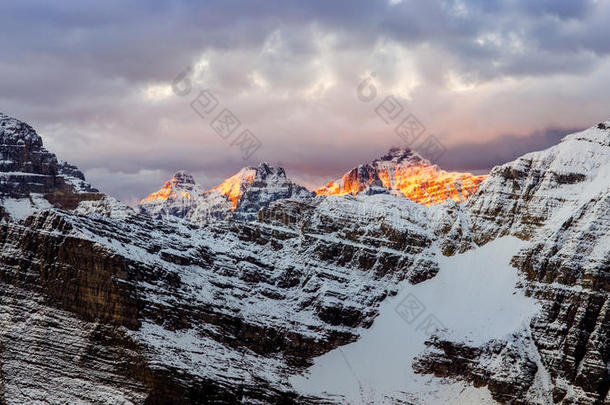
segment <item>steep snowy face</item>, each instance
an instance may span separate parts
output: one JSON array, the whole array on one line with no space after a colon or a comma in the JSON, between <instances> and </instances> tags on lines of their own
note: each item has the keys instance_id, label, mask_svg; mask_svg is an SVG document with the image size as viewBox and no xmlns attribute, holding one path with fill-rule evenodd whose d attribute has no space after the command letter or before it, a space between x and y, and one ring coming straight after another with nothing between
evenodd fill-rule
<instances>
[{"instance_id":1,"label":"steep snowy face","mask_svg":"<svg viewBox=\"0 0 610 405\"><path fill-rule=\"evenodd\" d=\"M386 155L367 164L358 166L347 173L340 179L330 182L315 192L319 195L336 195L357 194L361 192L373 193L382 192L389 192L401 195L423 205L433 205L442 203L449 199L458 202L463 202L476 192L480 184L487 176L477 176L467 173L447 172L432 164L415 152L405 148L392 148Z\"/></svg>"},{"instance_id":2,"label":"steep snowy face","mask_svg":"<svg viewBox=\"0 0 610 405\"><path fill-rule=\"evenodd\" d=\"M526 239L530 238L554 216L558 218L576 210L580 204L593 198L607 187L608 169L610 162L610 131L607 127L608 123L603 123L584 131L566 136L559 144L545 150L527 154L514 161L494 168L476 196L469 200L467 204L472 213L472 227L477 243L484 243L504 234L513 234Z\"/></svg>"},{"instance_id":3,"label":"steep snowy face","mask_svg":"<svg viewBox=\"0 0 610 405\"><path fill-rule=\"evenodd\" d=\"M518 233L526 226L521 222L526 214L540 219L530 230L536 232L531 238L530 247L522 252L518 260L523 270L528 272L532 278L549 283L556 282L566 285L610 292L610 237L610 121L582 132L567 136L558 146L532 155L532 166L547 164L548 168L529 194L514 203L515 208L511 226L508 231ZM473 216L474 225L486 224L486 219ZM536 206L525 198L538 202Z\"/></svg>"},{"instance_id":4,"label":"steep snowy face","mask_svg":"<svg viewBox=\"0 0 610 405\"><path fill-rule=\"evenodd\" d=\"M271 167L266 163L262 163L257 167L246 167L217 186L206 191L196 184L191 174L185 171L179 171L158 191L151 194L140 202L139 207L140 211L148 215L159 218L174 216L187 219L197 223L205 223L215 219L235 218L242 220L254 220L259 209L278 199L295 198L309 198L314 195L303 187L299 186L287 179L283 169Z\"/></svg>"},{"instance_id":5,"label":"steep snowy face","mask_svg":"<svg viewBox=\"0 0 610 405\"><path fill-rule=\"evenodd\" d=\"M41 138L32 127L16 119L0 113L0 199L7 210L15 218L19 218L40 208L55 206L67 209L74 209L80 201L98 199L103 196L99 193L86 182L83 174L74 166L57 160L56 156L45 149Z\"/></svg>"},{"instance_id":6,"label":"steep snowy face","mask_svg":"<svg viewBox=\"0 0 610 405\"><path fill-rule=\"evenodd\" d=\"M431 354L418 363L419 371L445 376L461 376L480 385L484 380L497 399L519 403L550 403L544 396L526 398L536 392L547 392L554 403L610 403L609 345L610 335L610 242L610 121L565 137L560 144L542 151L528 154L514 161L494 169L476 196L465 204L464 209L469 212L473 238L479 243L487 243L503 235L512 234L529 241L512 259L512 264L527 278L524 285L528 294L538 299L543 308L520 336L508 339L509 344L498 347L498 341L476 348L466 342L439 339L430 340ZM494 364L505 364L500 370ZM499 359L497 353L504 353Z\"/></svg>"}]
</instances>

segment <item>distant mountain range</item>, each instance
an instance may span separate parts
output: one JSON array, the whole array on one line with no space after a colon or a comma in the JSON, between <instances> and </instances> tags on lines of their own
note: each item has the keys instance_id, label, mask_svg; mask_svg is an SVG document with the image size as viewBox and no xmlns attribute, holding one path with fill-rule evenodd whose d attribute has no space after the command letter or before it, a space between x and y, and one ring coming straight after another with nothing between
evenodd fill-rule
<instances>
[{"instance_id":1,"label":"distant mountain range","mask_svg":"<svg viewBox=\"0 0 610 405\"><path fill-rule=\"evenodd\" d=\"M346 173L341 179L329 182L326 186L312 192L286 178L285 169L271 167L266 163L262 163L257 167L246 167L219 185L207 191L196 184L191 174L183 170L179 171L157 191L144 198L138 205L141 212L156 218L163 218L169 215L187 219L197 223L204 223L211 220L233 218L247 220L253 220L260 209L279 199L306 199L313 198L317 195L348 195L384 193L406 197L420 204L429 205L440 204L449 199L458 202L465 201L476 192L480 184L487 176L476 176L469 173L446 172L408 148L392 148L388 153L370 163L360 165Z\"/></svg>"}]
</instances>

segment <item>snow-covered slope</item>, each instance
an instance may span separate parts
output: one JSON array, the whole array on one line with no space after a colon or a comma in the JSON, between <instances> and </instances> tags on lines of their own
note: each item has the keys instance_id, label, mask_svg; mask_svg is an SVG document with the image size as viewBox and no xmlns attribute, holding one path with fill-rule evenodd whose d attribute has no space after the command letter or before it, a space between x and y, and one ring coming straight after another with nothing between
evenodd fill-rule
<instances>
[{"instance_id":1,"label":"snow-covered slope","mask_svg":"<svg viewBox=\"0 0 610 405\"><path fill-rule=\"evenodd\" d=\"M209 190L205 190L196 184L191 174L185 171L179 171L158 191L149 195L138 204L141 212L156 218L166 218L170 216L184 218L196 223L203 224L213 220L233 218L243 220L254 220L259 209L278 199L296 198L300 199L312 197L313 193L287 179L283 169L271 167L267 163L262 163L257 167L246 167L217 186Z\"/></svg>"},{"instance_id":2,"label":"snow-covered slope","mask_svg":"<svg viewBox=\"0 0 610 405\"><path fill-rule=\"evenodd\" d=\"M136 212L130 207L112 197L105 196L104 198L97 200L84 201L80 203L74 211L75 214L89 216L98 216L115 219L125 220L127 217L136 215Z\"/></svg>"},{"instance_id":3,"label":"snow-covered slope","mask_svg":"<svg viewBox=\"0 0 610 405\"><path fill-rule=\"evenodd\" d=\"M610 382L607 364L610 357L610 349L606 342L610 341L610 274L610 247L607 236L610 232L609 200L610 190L610 122L605 122L584 131L566 136L559 144L548 149L528 154L514 161L494 169L477 194L466 205L465 209L470 211L473 237L478 243L485 243L501 235L512 234L530 242L512 259L514 265L527 276L527 293L541 300L543 311L531 322L531 335L545 368L549 371L554 402L571 403L608 403ZM509 386L501 390L514 395L515 388ZM455 356L446 352L444 361Z\"/></svg>"},{"instance_id":4,"label":"snow-covered slope","mask_svg":"<svg viewBox=\"0 0 610 405\"><path fill-rule=\"evenodd\" d=\"M327 393L347 404L363 403L392 404L406 399L418 404L456 404L495 403L487 390L477 390L466 385L419 374L410 364L426 350L426 343L432 333L454 341L480 346L492 340L511 340L514 331L527 330L529 322L538 309L535 300L525 297L523 291L516 289L519 275L510 264L510 259L525 243L513 237L506 237L463 254L439 259L440 271L436 277L418 284L401 283L399 294L386 300L380 308L380 315L370 329L366 331L358 341L317 358L313 367L302 377L293 378L292 382L299 390L320 396Z\"/></svg>"},{"instance_id":5,"label":"snow-covered slope","mask_svg":"<svg viewBox=\"0 0 610 405\"><path fill-rule=\"evenodd\" d=\"M446 172L408 148L393 148L385 155L368 164L360 165L348 172L340 179L330 182L315 192L319 195L345 195L350 194L387 192L406 197L421 204L428 205L440 204L449 199L458 202L463 202L476 192L480 184L487 176L476 176L469 173Z\"/></svg>"}]
</instances>

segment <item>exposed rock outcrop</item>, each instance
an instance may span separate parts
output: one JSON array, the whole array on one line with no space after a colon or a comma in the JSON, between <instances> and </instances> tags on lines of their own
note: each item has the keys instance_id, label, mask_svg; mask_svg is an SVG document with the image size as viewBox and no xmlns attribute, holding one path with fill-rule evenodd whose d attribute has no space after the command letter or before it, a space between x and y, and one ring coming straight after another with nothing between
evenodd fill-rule
<instances>
[{"instance_id":1,"label":"exposed rock outcrop","mask_svg":"<svg viewBox=\"0 0 610 405\"><path fill-rule=\"evenodd\" d=\"M548 400L544 392L541 392L535 382L538 369L537 360L534 347L530 337L524 334L515 334L508 340L494 340L480 347L471 347L467 343L444 340L435 335L428 343L428 351L413 364L413 368L420 373L431 373L438 377L466 380L476 386L487 386L495 400L501 403L522 404L545 404Z\"/></svg>"}]
</instances>

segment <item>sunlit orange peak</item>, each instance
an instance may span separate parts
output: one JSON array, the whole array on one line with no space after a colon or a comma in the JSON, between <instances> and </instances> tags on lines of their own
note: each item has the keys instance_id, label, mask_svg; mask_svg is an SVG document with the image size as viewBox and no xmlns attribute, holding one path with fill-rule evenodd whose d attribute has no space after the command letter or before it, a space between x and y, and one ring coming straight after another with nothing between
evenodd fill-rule
<instances>
[{"instance_id":1,"label":"sunlit orange peak","mask_svg":"<svg viewBox=\"0 0 610 405\"><path fill-rule=\"evenodd\" d=\"M418 203L429 206L442 203L448 199L458 202L464 202L477 191L480 184L487 176L456 172L446 172L411 150L403 148L392 148L386 155L366 165L361 165L345 174L341 179L330 182L316 191L316 195L343 195L350 194L354 195L371 187L384 188L394 193L402 195Z\"/></svg>"}]
</instances>

